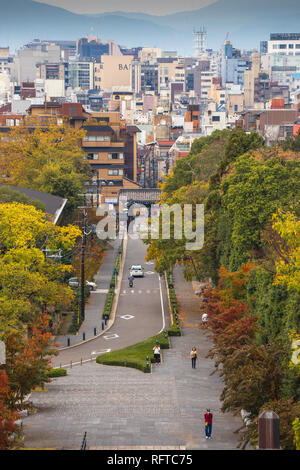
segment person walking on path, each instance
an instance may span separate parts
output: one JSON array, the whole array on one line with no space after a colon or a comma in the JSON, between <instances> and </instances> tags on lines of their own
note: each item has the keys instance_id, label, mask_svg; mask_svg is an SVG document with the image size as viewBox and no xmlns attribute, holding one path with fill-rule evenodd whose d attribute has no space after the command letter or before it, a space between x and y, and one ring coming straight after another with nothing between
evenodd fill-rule
<instances>
[{"instance_id":1,"label":"person walking on path","mask_svg":"<svg viewBox=\"0 0 300 470\"><path fill-rule=\"evenodd\" d=\"M204 416L205 422L205 431L206 439L211 439L212 429L212 425L213 415L208 408Z\"/></svg>"},{"instance_id":2,"label":"person walking on path","mask_svg":"<svg viewBox=\"0 0 300 470\"><path fill-rule=\"evenodd\" d=\"M197 351L195 347L193 347L190 353L190 356L192 364L192 368L196 368Z\"/></svg>"},{"instance_id":3,"label":"person walking on path","mask_svg":"<svg viewBox=\"0 0 300 470\"><path fill-rule=\"evenodd\" d=\"M158 344L156 344L153 349L154 358L155 358L156 365L159 365L160 363L160 348Z\"/></svg>"},{"instance_id":4,"label":"person walking on path","mask_svg":"<svg viewBox=\"0 0 300 470\"><path fill-rule=\"evenodd\" d=\"M202 316L202 324L205 328L207 326L208 320L208 315L207 313L203 313Z\"/></svg>"}]
</instances>

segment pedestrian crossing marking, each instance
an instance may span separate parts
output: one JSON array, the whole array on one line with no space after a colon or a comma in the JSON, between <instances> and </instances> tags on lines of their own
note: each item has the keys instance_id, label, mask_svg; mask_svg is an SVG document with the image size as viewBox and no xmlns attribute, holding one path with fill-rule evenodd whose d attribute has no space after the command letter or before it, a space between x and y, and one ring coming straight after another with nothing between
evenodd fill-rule
<instances>
[{"instance_id":1,"label":"pedestrian crossing marking","mask_svg":"<svg viewBox=\"0 0 300 470\"><path fill-rule=\"evenodd\" d=\"M134 294L136 292L139 294L143 294L144 293L149 294L154 293L152 294L157 294L157 291L159 291L159 288L155 288L151 290L150 289L144 290L140 290L142 289L137 290L137 292L135 289L129 290L124 290L119 294L122 296L126 295L130 293Z\"/></svg>"}]
</instances>

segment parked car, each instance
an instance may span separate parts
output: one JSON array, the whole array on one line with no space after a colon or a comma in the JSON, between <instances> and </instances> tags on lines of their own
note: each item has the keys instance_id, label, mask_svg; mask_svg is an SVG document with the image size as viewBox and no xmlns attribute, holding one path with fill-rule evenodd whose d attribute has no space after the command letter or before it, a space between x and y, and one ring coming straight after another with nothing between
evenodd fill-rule
<instances>
[{"instance_id":1,"label":"parked car","mask_svg":"<svg viewBox=\"0 0 300 470\"><path fill-rule=\"evenodd\" d=\"M72 287L76 288L79 287L80 283L77 277L72 277L74 278L70 278L68 284L69 282L69 286ZM92 289L90 290L96 290L97 286L95 282L87 281L86 282L86 286L88 286Z\"/></svg>"},{"instance_id":2,"label":"parked car","mask_svg":"<svg viewBox=\"0 0 300 470\"><path fill-rule=\"evenodd\" d=\"M142 266L140 265L132 265L130 269L129 270L130 276L137 277L144 277L144 270Z\"/></svg>"}]
</instances>

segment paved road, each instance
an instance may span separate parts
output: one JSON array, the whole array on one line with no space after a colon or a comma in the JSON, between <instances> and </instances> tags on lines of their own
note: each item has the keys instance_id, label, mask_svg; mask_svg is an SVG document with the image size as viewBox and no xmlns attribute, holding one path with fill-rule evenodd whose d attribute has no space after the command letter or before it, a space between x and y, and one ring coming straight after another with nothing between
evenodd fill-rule
<instances>
[{"instance_id":1,"label":"paved road","mask_svg":"<svg viewBox=\"0 0 300 470\"><path fill-rule=\"evenodd\" d=\"M49 391L32 393L31 399L38 412L24 419L25 447L33 448L79 449L85 432L87 432L87 444L89 448L100 449L107 445L117 449L123 446L134 448L137 446L163 448L182 446L187 449L216 450L236 449L238 438L234 431L241 426L241 418L221 413L219 397L222 387L222 382L217 374L211 376L214 362L205 357L210 345L209 340L201 330L194 328L183 328L183 337L171 337L171 350L162 350L163 362L160 366L154 366L152 375L128 368L101 365L91 362L83 366L78 366L68 370L68 375L54 380L47 387ZM211 408L214 416L212 440L206 440L204 434L204 412L207 407ZM197 368L192 370L189 354L192 345L196 345L198 350Z\"/></svg>"},{"instance_id":2,"label":"paved road","mask_svg":"<svg viewBox=\"0 0 300 470\"><path fill-rule=\"evenodd\" d=\"M81 361L89 360L97 355L91 353L100 353L109 349L112 350L120 349L148 338L156 334L161 330L169 325L169 321L165 283L154 270L154 263L145 263L146 249L146 245L140 240L133 240L129 238L127 248L124 270L116 316L114 325L102 336L86 343L67 349L60 351L59 355L52 360L54 366L63 366ZM141 264L145 269L145 278L136 278L132 289L128 287L128 281L129 269L132 264Z\"/></svg>"}]
</instances>

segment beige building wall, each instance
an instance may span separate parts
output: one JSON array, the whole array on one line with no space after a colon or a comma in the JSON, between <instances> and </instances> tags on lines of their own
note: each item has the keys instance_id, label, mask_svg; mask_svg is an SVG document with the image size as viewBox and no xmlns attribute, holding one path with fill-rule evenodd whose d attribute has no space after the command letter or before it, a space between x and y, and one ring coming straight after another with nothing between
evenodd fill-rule
<instances>
[{"instance_id":1,"label":"beige building wall","mask_svg":"<svg viewBox=\"0 0 300 470\"><path fill-rule=\"evenodd\" d=\"M159 62L158 65L159 86L159 93L160 91L160 86L164 87L166 83L175 82L176 74L177 70L176 69L178 65L178 60L175 60L171 63L163 63Z\"/></svg>"},{"instance_id":2,"label":"beige building wall","mask_svg":"<svg viewBox=\"0 0 300 470\"><path fill-rule=\"evenodd\" d=\"M226 103L228 114L231 115L242 112L244 109L244 96L241 94L228 94L227 97L227 103ZM237 109L234 108L237 107Z\"/></svg>"},{"instance_id":3,"label":"beige building wall","mask_svg":"<svg viewBox=\"0 0 300 470\"><path fill-rule=\"evenodd\" d=\"M131 90L131 64L134 59L134 56L109 56L103 55L101 58L101 63L95 63L94 69L95 75L95 86L99 89L103 91L107 90L111 90L115 87L127 87Z\"/></svg>"},{"instance_id":4,"label":"beige building wall","mask_svg":"<svg viewBox=\"0 0 300 470\"><path fill-rule=\"evenodd\" d=\"M143 47L141 51L139 53L139 57L142 62L145 61L154 60L158 58L162 57L162 49L153 47L152 48L148 47Z\"/></svg>"},{"instance_id":5,"label":"beige building wall","mask_svg":"<svg viewBox=\"0 0 300 470\"><path fill-rule=\"evenodd\" d=\"M253 107L254 103L254 84L255 78L257 78L259 74L260 70L260 60L261 58L260 53L252 53L252 69L244 72L244 97L245 107Z\"/></svg>"},{"instance_id":6,"label":"beige building wall","mask_svg":"<svg viewBox=\"0 0 300 470\"><path fill-rule=\"evenodd\" d=\"M216 84L211 81L211 84L210 89L208 92L208 98L212 99L217 105L220 105L221 101L225 102L226 93L226 89L219 86L221 85L217 84Z\"/></svg>"}]
</instances>

